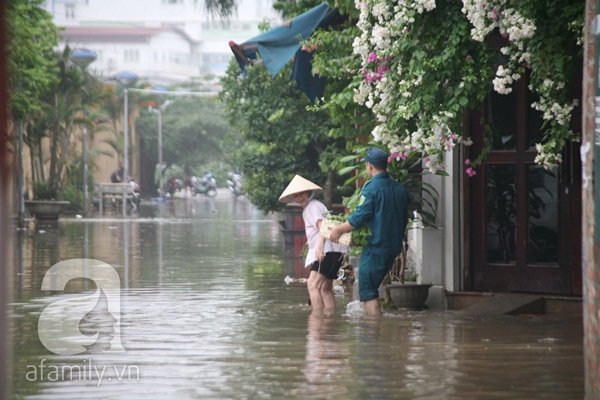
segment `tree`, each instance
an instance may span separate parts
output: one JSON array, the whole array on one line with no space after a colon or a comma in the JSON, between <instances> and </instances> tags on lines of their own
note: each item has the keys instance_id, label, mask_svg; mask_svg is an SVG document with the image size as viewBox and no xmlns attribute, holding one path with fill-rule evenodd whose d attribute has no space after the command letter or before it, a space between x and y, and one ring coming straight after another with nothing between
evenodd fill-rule
<instances>
[{"instance_id":1,"label":"tree","mask_svg":"<svg viewBox=\"0 0 600 400\"><path fill-rule=\"evenodd\" d=\"M38 189L42 183L47 188L49 195L63 191L67 175L76 165L75 160L80 152L79 147L75 148L77 141L73 139L80 126L87 124L91 133L95 131L98 120L104 119L104 114L97 112L98 105L106 97L106 93L98 82L70 61L71 48L67 47L62 51L55 53L53 59L58 67L58 79L41 94L40 110L31 112L26 121L27 131L26 141L30 148L32 159L38 159L38 163L32 163L33 179L34 183L38 183ZM42 140L45 136L51 140L48 149L42 148ZM50 156L45 156L45 149Z\"/></svg>"},{"instance_id":2,"label":"tree","mask_svg":"<svg viewBox=\"0 0 600 400\"><path fill-rule=\"evenodd\" d=\"M41 0L17 0L9 2L9 58L11 94L10 102L13 121L24 130L24 141L30 148L33 177L33 183L37 183L37 197L42 191L46 197L56 197L56 193L63 190L66 169L72 166L73 146L72 138L81 106L92 102L89 95L96 92L96 83L69 61L70 51L68 47L63 52L55 52L59 30L53 23L51 15L40 8ZM46 137L50 137L50 145L48 149L42 148L42 140Z\"/></svg>"},{"instance_id":3,"label":"tree","mask_svg":"<svg viewBox=\"0 0 600 400\"><path fill-rule=\"evenodd\" d=\"M290 80L291 62L274 77L270 77L265 68L260 64L248 70L245 79L240 75L238 66L232 63L225 77L222 81L223 89L221 96L226 105L231 125L239 129L246 141L244 146L237 154L237 158L244 169L245 177L245 189L250 200L259 208L265 211L279 210L282 206L278 201L278 197L296 173L316 182L324 182L325 196L324 202L329 208L340 196L336 193L338 176L335 170L335 161L341 149L345 148L345 140L341 135L331 134L335 129L328 111L312 104L304 94L300 92L295 81ZM274 3L274 8L280 11L285 18L292 18L318 5L319 1L309 0L293 3L279 1ZM305 48L301 51L314 51L309 48Z\"/></svg>"},{"instance_id":4,"label":"tree","mask_svg":"<svg viewBox=\"0 0 600 400\"><path fill-rule=\"evenodd\" d=\"M42 97L58 79L58 68L54 55L54 49L57 45L58 29L53 23L51 15L39 7L43 0L10 0L8 4L7 20L8 24L9 63L11 94L10 104L13 119L18 122L23 122L33 112L42 110Z\"/></svg>"},{"instance_id":5,"label":"tree","mask_svg":"<svg viewBox=\"0 0 600 400\"><path fill-rule=\"evenodd\" d=\"M223 89L220 95L226 105L227 115L232 126L240 131L245 141L244 147L235 155L245 175L245 189L251 202L263 211L279 210L282 206L278 202L278 197L295 174L300 174L308 179L318 182L333 181L336 176L328 176L326 165L325 173L320 165L322 155L331 152L332 148L344 146L344 142L329 138L329 131L331 127L328 113L323 111L307 111L311 104L307 97L297 89L296 81L290 81L290 65L271 78L262 64L248 69L246 77L242 77L238 66L232 63L222 81ZM329 184L329 193L331 197L333 184Z\"/></svg>"},{"instance_id":6,"label":"tree","mask_svg":"<svg viewBox=\"0 0 600 400\"><path fill-rule=\"evenodd\" d=\"M237 4L236 0L204 0L205 9L210 13L215 16L225 17L225 18L230 16L235 12L237 8Z\"/></svg>"},{"instance_id":7,"label":"tree","mask_svg":"<svg viewBox=\"0 0 600 400\"><path fill-rule=\"evenodd\" d=\"M69 138L72 132L72 124L75 105L80 104L74 97L74 91L80 89L82 80L81 73L74 72L68 62L69 51L55 54L54 49L57 44L58 30L52 21L51 15L39 7L42 0L18 0L9 2L8 16L9 26L9 52L10 82L12 93L10 104L13 119L19 127L25 131L25 142L30 145L32 156L32 166L38 159L40 168L34 171L34 180L40 182L46 181L45 196L53 197L62 186L63 168L68 162L70 142ZM47 177L43 168L45 161L40 141L46 136L52 137L49 152L51 159Z\"/></svg>"},{"instance_id":8,"label":"tree","mask_svg":"<svg viewBox=\"0 0 600 400\"><path fill-rule=\"evenodd\" d=\"M234 169L235 165L230 155L233 150L231 146L237 146L235 132L228 135L229 127L225 114L223 105L216 98L198 97L175 97L164 111L162 115L163 145L163 161L168 165L190 166L195 175L203 175L206 170L211 169L218 182L224 182L226 178L226 173ZM158 96L145 96L151 101L143 101L143 104L151 104L154 106L142 108L136 123L136 129L142 136L144 143L144 152L150 160L149 164L154 165L158 164L158 118L155 108L165 100ZM224 166L217 165L224 161ZM216 166L218 171L212 170Z\"/></svg>"}]
</instances>

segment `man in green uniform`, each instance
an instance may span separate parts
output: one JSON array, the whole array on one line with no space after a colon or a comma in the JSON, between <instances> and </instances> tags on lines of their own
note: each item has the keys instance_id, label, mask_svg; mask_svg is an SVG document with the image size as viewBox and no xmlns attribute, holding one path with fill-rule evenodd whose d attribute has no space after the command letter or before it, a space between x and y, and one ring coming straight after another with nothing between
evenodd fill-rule
<instances>
[{"instance_id":1,"label":"man in green uniform","mask_svg":"<svg viewBox=\"0 0 600 400\"><path fill-rule=\"evenodd\" d=\"M384 278L391 268L396 257L401 253L403 239L408 219L408 213L409 195L405 188L395 180L391 179L387 171L388 154L379 148L370 148L365 158L367 175L371 178L363 188L358 206L353 214L342 224L331 228L331 240L335 242L339 239L340 235L358 228L366 224L371 232L367 245L363 247L360 259L358 275L359 283L359 299L363 303L366 313L372 315L381 315L378 289Z\"/></svg>"}]
</instances>

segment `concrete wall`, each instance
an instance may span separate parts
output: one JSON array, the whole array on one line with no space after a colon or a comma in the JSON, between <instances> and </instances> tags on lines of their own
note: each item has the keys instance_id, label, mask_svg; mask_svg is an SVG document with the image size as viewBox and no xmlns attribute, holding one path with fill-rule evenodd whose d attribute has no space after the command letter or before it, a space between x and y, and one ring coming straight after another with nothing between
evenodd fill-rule
<instances>
[{"instance_id":1,"label":"concrete wall","mask_svg":"<svg viewBox=\"0 0 600 400\"><path fill-rule=\"evenodd\" d=\"M415 234L417 242L416 247L420 253L419 257L421 264L418 268L418 283L431 283L435 285L430 289L427 307L435 309L445 309L447 305L445 293L449 291L461 291L460 278L461 270L460 266L464 264L461 255L463 245L460 195L461 191L460 187L463 171L461 167L458 149L445 153L446 171L450 176L427 175L422 179L433 186L439 194L439 206L435 228L429 227L418 230Z\"/></svg>"}]
</instances>

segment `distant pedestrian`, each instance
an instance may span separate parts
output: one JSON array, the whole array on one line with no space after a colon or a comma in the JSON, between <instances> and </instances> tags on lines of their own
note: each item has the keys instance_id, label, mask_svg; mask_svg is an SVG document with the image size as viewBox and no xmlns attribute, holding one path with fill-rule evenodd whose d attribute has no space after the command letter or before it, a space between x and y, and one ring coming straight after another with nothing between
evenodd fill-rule
<instances>
[{"instance_id":1,"label":"distant pedestrian","mask_svg":"<svg viewBox=\"0 0 600 400\"><path fill-rule=\"evenodd\" d=\"M123 180L124 176L124 167L121 165L119 165L118 169L114 171L111 175L111 182L114 183L121 183L125 180Z\"/></svg>"},{"instance_id":2,"label":"distant pedestrian","mask_svg":"<svg viewBox=\"0 0 600 400\"><path fill-rule=\"evenodd\" d=\"M184 190L186 195L191 194L189 193L193 194L193 185L192 180L193 174L191 166L188 162L184 167L183 173L183 184Z\"/></svg>"},{"instance_id":3,"label":"distant pedestrian","mask_svg":"<svg viewBox=\"0 0 600 400\"><path fill-rule=\"evenodd\" d=\"M381 309L378 298L379 294L378 289L386 275L390 270L396 257L401 253L403 240L408 220L409 195L405 188L398 182L390 178L387 168L388 156L386 152L378 148L370 148L365 158L367 175L372 179L366 183L362 191L358 206L343 224L332 227L330 237L335 243L343 233L352 231L366 224L370 230L368 244L364 246L361 254L358 271L359 289L359 297L368 315L381 315Z\"/></svg>"},{"instance_id":4,"label":"distant pedestrian","mask_svg":"<svg viewBox=\"0 0 600 400\"><path fill-rule=\"evenodd\" d=\"M310 266L311 270L307 283L310 302L313 308L320 308L331 309L335 308L335 301L333 291L333 280L337 278L338 272L343 262L344 254L349 251L348 246L332 242L319 235L322 220L327 213L327 209L323 203L315 199L315 195L323 191L321 187L297 174L289 184L278 200L285 203L292 202L299 205L304 209L302 213L308 244L308 252L305 262L305 268Z\"/></svg>"}]
</instances>

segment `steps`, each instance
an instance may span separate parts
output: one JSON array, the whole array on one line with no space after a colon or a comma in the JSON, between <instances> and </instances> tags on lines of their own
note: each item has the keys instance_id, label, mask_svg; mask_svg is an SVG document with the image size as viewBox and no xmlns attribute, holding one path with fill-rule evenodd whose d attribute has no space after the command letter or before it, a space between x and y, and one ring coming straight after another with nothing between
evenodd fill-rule
<instances>
[{"instance_id":1,"label":"steps","mask_svg":"<svg viewBox=\"0 0 600 400\"><path fill-rule=\"evenodd\" d=\"M456 312L460 315L482 317L504 315L531 314L544 314L545 310L544 297L539 295L519 294L495 294L465 308Z\"/></svg>"}]
</instances>

